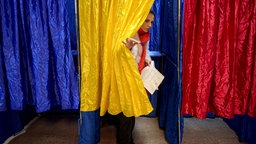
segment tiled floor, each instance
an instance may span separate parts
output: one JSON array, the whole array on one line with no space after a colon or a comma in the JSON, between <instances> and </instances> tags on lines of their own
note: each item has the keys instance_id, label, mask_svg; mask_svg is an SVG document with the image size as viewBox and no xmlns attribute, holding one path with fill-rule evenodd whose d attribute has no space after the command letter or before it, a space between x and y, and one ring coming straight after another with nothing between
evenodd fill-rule
<instances>
[{"instance_id":1,"label":"tiled floor","mask_svg":"<svg viewBox=\"0 0 256 144\"><path fill-rule=\"evenodd\" d=\"M10 141L9 144L76 144L78 140L78 129L77 122L79 115L45 115L40 117L27 128L25 133L21 134ZM184 131L183 140L182 144L243 144L239 143L237 137L233 131L220 118L212 119L199 120L194 118L186 118L184 124L185 126ZM136 144L167 144L165 139L163 130L159 129L158 124L157 118L138 117L140 118L136 118L136 122L134 132L134 140ZM103 126L101 129L101 140L100 144L115 144L115 126Z\"/></svg>"}]
</instances>

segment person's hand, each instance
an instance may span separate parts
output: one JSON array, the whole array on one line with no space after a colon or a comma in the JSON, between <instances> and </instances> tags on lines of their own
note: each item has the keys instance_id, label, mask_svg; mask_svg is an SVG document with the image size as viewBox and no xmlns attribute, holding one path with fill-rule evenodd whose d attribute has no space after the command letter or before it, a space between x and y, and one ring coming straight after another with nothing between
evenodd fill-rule
<instances>
[{"instance_id":1,"label":"person's hand","mask_svg":"<svg viewBox=\"0 0 256 144\"><path fill-rule=\"evenodd\" d=\"M139 44L140 44L140 41L136 40L132 38L126 38L126 41L122 41L123 45L124 43L126 47L130 50L134 45Z\"/></svg>"}]
</instances>

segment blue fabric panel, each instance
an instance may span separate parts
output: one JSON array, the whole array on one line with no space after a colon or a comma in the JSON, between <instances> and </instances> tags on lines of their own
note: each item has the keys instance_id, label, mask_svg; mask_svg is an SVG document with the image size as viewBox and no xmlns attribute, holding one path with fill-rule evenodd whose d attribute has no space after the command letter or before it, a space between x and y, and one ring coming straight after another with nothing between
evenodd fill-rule
<instances>
[{"instance_id":1,"label":"blue fabric panel","mask_svg":"<svg viewBox=\"0 0 256 144\"><path fill-rule=\"evenodd\" d=\"M231 119L223 119L228 125L230 128L234 130L239 138L239 141L244 142L248 142L248 144L256 144L256 136L255 138L256 130L256 118L252 118L246 115L243 116L239 115L235 115L235 118Z\"/></svg>"},{"instance_id":2,"label":"blue fabric panel","mask_svg":"<svg viewBox=\"0 0 256 144\"><path fill-rule=\"evenodd\" d=\"M38 1L30 0L26 1L20 0L11 0L9 1L0 1L1 13L1 40L2 44L1 46L3 58L1 61L1 69L5 69L5 73L6 81L4 85L10 95L5 99L10 99L10 108L14 110L22 110L27 104L36 106L36 112L41 112L46 111L54 107L59 106L63 109L78 109L79 104L78 83L75 73L74 63L71 51L71 45L69 25L68 12L66 9L66 0L58 0ZM4 101L0 99L0 110L4 110ZM1 92L0 98L3 98L3 92Z\"/></svg>"},{"instance_id":3,"label":"blue fabric panel","mask_svg":"<svg viewBox=\"0 0 256 144\"><path fill-rule=\"evenodd\" d=\"M178 60L178 18L178 1L174 0L156 0L152 8L155 13L155 17L160 19L155 20L152 31L153 36L157 35L158 37L154 37L155 41L152 41L150 44L156 47L159 46L160 48L159 50L166 54L166 58L164 66L164 72L165 78L162 84L162 87L160 101L160 116L159 121L160 127L164 129L166 138L168 142L174 144L179 143L179 135L178 130L180 125L180 133L182 137L183 131L183 117L180 117L178 110L180 106L181 100L181 76L178 82L178 70L181 74L182 70L182 66L178 67L178 61L180 61L180 65L182 57ZM181 50L179 54L181 56Z\"/></svg>"},{"instance_id":4,"label":"blue fabric panel","mask_svg":"<svg viewBox=\"0 0 256 144\"><path fill-rule=\"evenodd\" d=\"M66 8L68 12L69 23L69 27L71 42L71 49L73 50L77 50L77 46L76 31L76 20L75 9L75 5L74 0L67 0L66 7Z\"/></svg>"},{"instance_id":5,"label":"blue fabric panel","mask_svg":"<svg viewBox=\"0 0 256 144\"><path fill-rule=\"evenodd\" d=\"M177 28L178 24L178 17L177 19L178 13L177 9L178 3L177 5L177 0L165 0L162 9L162 21L161 21L163 29L162 38L162 51L167 55L168 55L171 60L176 64L177 64L178 58L177 60L178 48L177 42L178 40L178 34L177 36L178 30Z\"/></svg>"},{"instance_id":6,"label":"blue fabric panel","mask_svg":"<svg viewBox=\"0 0 256 144\"><path fill-rule=\"evenodd\" d=\"M3 53L1 47L2 42L1 41L2 37L1 39L1 34L0 36L0 111L3 111L7 110L6 101L6 92L5 81L4 66L3 67L4 63L2 58L4 57L3 56ZM1 24L0 26L0 34L1 32Z\"/></svg>"},{"instance_id":7,"label":"blue fabric panel","mask_svg":"<svg viewBox=\"0 0 256 144\"><path fill-rule=\"evenodd\" d=\"M0 113L0 143L2 143L8 138L18 132L22 130L26 124L27 125L35 116L36 118L37 113L35 111L33 106L26 106L25 110L21 111L9 110L1 112Z\"/></svg>"},{"instance_id":8,"label":"blue fabric panel","mask_svg":"<svg viewBox=\"0 0 256 144\"><path fill-rule=\"evenodd\" d=\"M16 0L15 2L11 0L6 2L6 0L4 1L0 1L1 12L2 38L2 43L1 48L3 51L3 59L6 67L6 76L8 80L8 85L5 86L8 87L10 95L11 107L14 109L20 109L22 108L23 98L24 96L22 88L22 77L20 71L21 71L20 56L19 40L17 38L19 34L18 29L18 10Z\"/></svg>"},{"instance_id":9,"label":"blue fabric panel","mask_svg":"<svg viewBox=\"0 0 256 144\"><path fill-rule=\"evenodd\" d=\"M22 126L23 126L27 125L30 121L38 115L35 110L34 106L26 106L24 110L20 111L19 112L19 117L21 121Z\"/></svg>"},{"instance_id":10,"label":"blue fabric panel","mask_svg":"<svg viewBox=\"0 0 256 144\"><path fill-rule=\"evenodd\" d=\"M53 56L52 63L56 66L54 70L56 73L56 79L53 80L56 82L56 88L58 88L60 96L58 105L61 105L62 110L63 109L78 109L79 102L78 89L78 82L76 79L75 74L75 70L72 56L70 39L69 28L68 18L68 14L65 8L65 2L67 1L60 1L51 0L53 1L48 1L48 12L49 28L51 39L50 38L52 45L49 45L49 49L53 49L52 53L49 55Z\"/></svg>"},{"instance_id":11,"label":"blue fabric panel","mask_svg":"<svg viewBox=\"0 0 256 144\"><path fill-rule=\"evenodd\" d=\"M67 0L66 6L67 12L68 10L69 25L69 29L71 41L71 45L72 53L75 65L75 72L77 76L79 72L78 67L79 63L78 62L77 40L76 29L76 20L75 9L75 5L74 0Z\"/></svg>"},{"instance_id":12,"label":"blue fabric panel","mask_svg":"<svg viewBox=\"0 0 256 144\"><path fill-rule=\"evenodd\" d=\"M6 110L8 111L0 112L0 143L4 143L4 141L15 133L16 133L22 130L23 128L23 126L20 119L18 111L10 110Z\"/></svg>"},{"instance_id":13,"label":"blue fabric panel","mask_svg":"<svg viewBox=\"0 0 256 144\"><path fill-rule=\"evenodd\" d=\"M256 144L256 118L254 118L248 117L248 131L247 129L248 137L248 144Z\"/></svg>"},{"instance_id":14,"label":"blue fabric panel","mask_svg":"<svg viewBox=\"0 0 256 144\"><path fill-rule=\"evenodd\" d=\"M95 111L89 112L81 112L81 120L80 118L81 125L79 126L80 132L78 133L80 133L79 137L78 144L95 144L99 142L100 142L100 117L99 110Z\"/></svg>"},{"instance_id":15,"label":"blue fabric panel","mask_svg":"<svg viewBox=\"0 0 256 144\"><path fill-rule=\"evenodd\" d=\"M160 116L159 121L160 127L164 129L166 138L169 143L176 144L178 143L178 109L179 101L178 94L179 88L177 76L177 67L174 65L167 59L167 62L165 62L164 72L165 78L162 84L162 94L160 104L161 105L160 110Z\"/></svg>"},{"instance_id":16,"label":"blue fabric panel","mask_svg":"<svg viewBox=\"0 0 256 144\"><path fill-rule=\"evenodd\" d=\"M155 14L154 22L152 28L150 29L150 33L151 37L149 43L149 50L154 51L161 51L161 36L162 32L160 31L162 31L161 26L162 28L161 17L162 19L161 12L162 14L161 7L162 9L163 0L155 0L155 1L151 9Z\"/></svg>"},{"instance_id":17,"label":"blue fabric panel","mask_svg":"<svg viewBox=\"0 0 256 144\"><path fill-rule=\"evenodd\" d=\"M157 108L158 96L158 92L157 91L155 92L151 95L152 94L148 94L148 96L152 106L153 106L154 109L153 110L150 114L146 115L149 117L156 117L157 115L157 110L158 106Z\"/></svg>"}]
</instances>

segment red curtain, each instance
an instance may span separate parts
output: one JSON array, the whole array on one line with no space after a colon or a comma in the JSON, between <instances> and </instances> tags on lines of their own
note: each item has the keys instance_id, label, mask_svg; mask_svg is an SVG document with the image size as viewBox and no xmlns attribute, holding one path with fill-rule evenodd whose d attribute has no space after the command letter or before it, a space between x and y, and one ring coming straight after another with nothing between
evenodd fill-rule
<instances>
[{"instance_id":1,"label":"red curtain","mask_svg":"<svg viewBox=\"0 0 256 144\"><path fill-rule=\"evenodd\" d=\"M255 0L186 0L184 6L183 60L183 71L182 82L183 86L182 99L182 114L189 114L198 118L205 118L207 112L211 112L219 116L226 118L233 118L235 114L247 114L252 117L256 117L256 4Z\"/></svg>"}]
</instances>

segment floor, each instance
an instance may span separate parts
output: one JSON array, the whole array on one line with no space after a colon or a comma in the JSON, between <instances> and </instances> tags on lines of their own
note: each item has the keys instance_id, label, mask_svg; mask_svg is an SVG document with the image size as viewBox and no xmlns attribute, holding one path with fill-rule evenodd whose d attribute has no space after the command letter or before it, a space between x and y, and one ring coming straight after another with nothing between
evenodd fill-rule
<instances>
[{"instance_id":1,"label":"floor","mask_svg":"<svg viewBox=\"0 0 256 144\"><path fill-rule=\"evenodd\" d=\"M208 118L203 120L194 118L185 118L184 123L185 127L184 128L183 143L181 144L245 144L247 143L242 143L238 141L238 138L234 131L228 127L228 125L220 118L210 119Z\"/></svg>"},{"instance_id":2,"label":"floor","mask_svg":"<svg viewBox=\"0 0 256 144\"><path fill-rule=\"evenodd\" d=\"M40 116L33 122L23 131L15 136L7 140L4 144L76 144L78 139L78 129L77 122L79 115L75 114L73 115L46 115ZM201 120L193 118L185 118L184 123L184 131L183 140L182 144L246 144L244 143L240 143L235 133L220 118L212 119L207 119ZM136 118L136 123L134 131L134 139L136 144L167 144L165 139L163 130L158 127L158 122L157 118L138 117L140 118ZM101 129L101 139L100 144L115 144L115 127L111 125L107 126L103 126Z\"/></svg>"}]
</instances>

